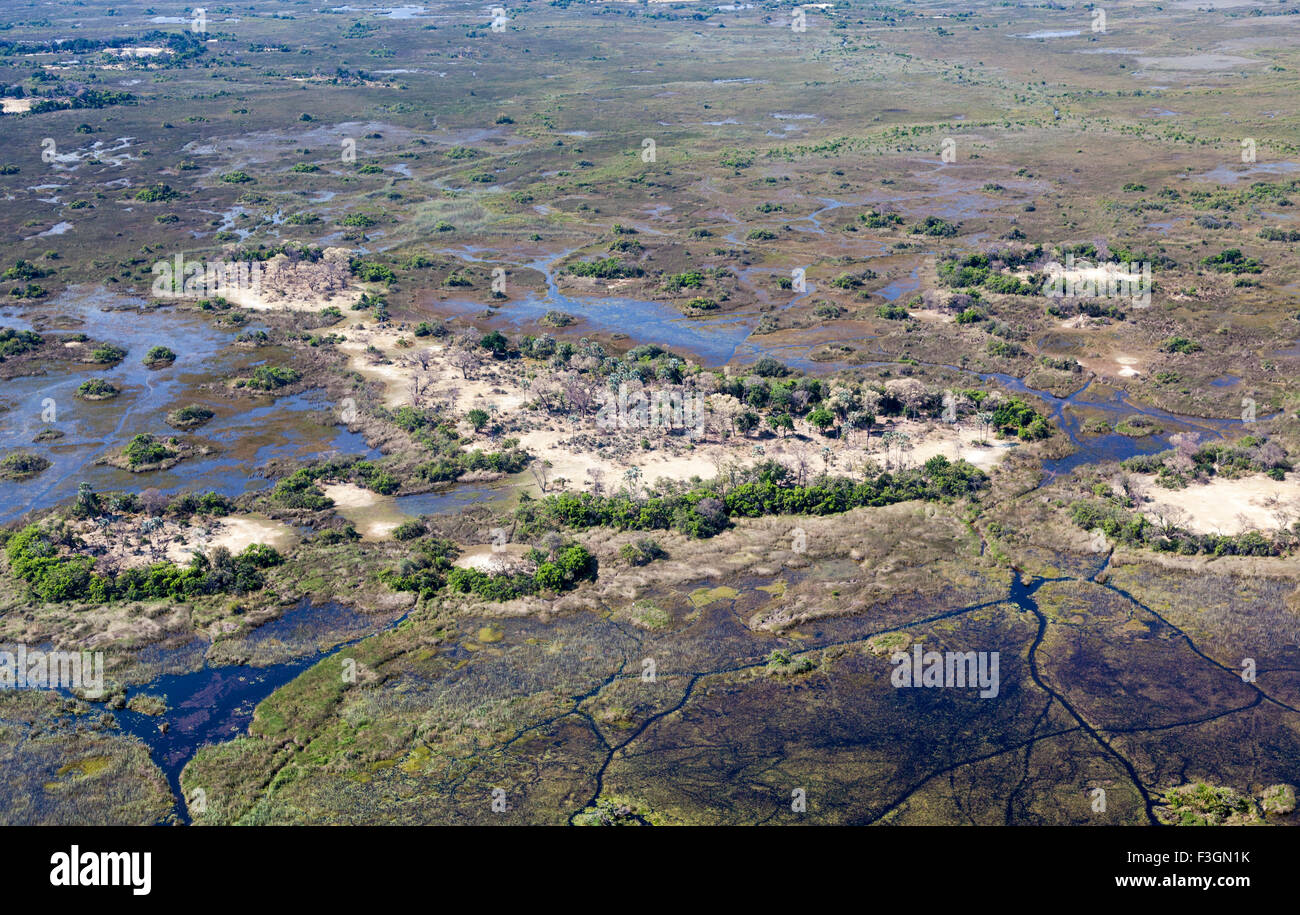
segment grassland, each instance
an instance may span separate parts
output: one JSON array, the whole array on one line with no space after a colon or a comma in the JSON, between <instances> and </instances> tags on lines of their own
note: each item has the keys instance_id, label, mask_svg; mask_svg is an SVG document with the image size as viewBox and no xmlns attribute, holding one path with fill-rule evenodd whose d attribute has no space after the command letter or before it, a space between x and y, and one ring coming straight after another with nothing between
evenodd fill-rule
<instances>
[{"instance_id":1,"label":"grassland","mask_svg":"<svg viewBox=\"0 0 1300 915\"><path fill-rule=\"evenodd\" d=\"M92 0L8 9L0 22L1 189L0 432L8 498L0 568L0 639L107 651L110 686L102 704L51 692L0 696L0 749L21 774L4 789L8 822L385 823L1292 823L1300 734L1297 403L1300 166L1296 3L1137 4L1089 5L850 3L808 12L803 32L779 4L522 3L496 31L478 7L210 9L202 33L177 9L123 10ZM1000 652L1000 694L890 688L891 654L911 649ZM187 677L243 670L276 686L243 702L224 731L180 739ZM1065 260L1150 266L1150 299L1046 297L1047 273ZM701 398L705 418L655 428L600 419L621 388ZM186 293L173 270L183 262L260 276L259 286Z\"/></svg>"}]
</instances>

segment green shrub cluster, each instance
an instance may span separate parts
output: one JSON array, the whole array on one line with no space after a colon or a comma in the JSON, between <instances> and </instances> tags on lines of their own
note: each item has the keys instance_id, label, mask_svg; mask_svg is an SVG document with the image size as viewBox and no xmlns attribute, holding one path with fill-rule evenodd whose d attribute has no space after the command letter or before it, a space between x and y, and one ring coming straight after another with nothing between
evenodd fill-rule
<instances>
[{"instance_id":1,"label":"green shrub cluster","mask_svg":"<svg viewBox=\"0 0 1300 915\"><path fill-rule=\"evenodd\" d=\"M583 530L598 526L624 530L674 530L695 538L708 538L727 528L732 517L758 517L772 515L824 515L842 513L861 506L881 506L918 499L946 501L973 494L987 482L984 473L964 462L953 463L937 455L921 468L893 473L885 472L859 483L844 477L824 477L802 486L793 481L787 467L775 461L764 462L749 470L750 479L725 490L715 481L684 492L669 492L638 499L624 492L607 496L569 492L548 496L541 500L523 499L516 515L525 533L562 528Z\"/></svg>"},{"instance_id":2,"label":"green shrub cluster","mask_svg":"<svg viewBox=\"0 0 1300 915\"><path fill-rule=\"evenodd\" d=\"M25 582L35 597L46 602L166 599L187 599L203 595L221 593L245 594L264 587L262 571L283 561L279 553L268 546L253 544L236 556L223 548L214 549L211 559L197 554L188 566L179 566L169 562L158 562L145 567L124 570L112 576L96 572L90 557L66 553L62 548L73 545L66 536L61 538L38 525L30 525L9 538L5 548L11 572Z\"/></svg>"}]
</instances>

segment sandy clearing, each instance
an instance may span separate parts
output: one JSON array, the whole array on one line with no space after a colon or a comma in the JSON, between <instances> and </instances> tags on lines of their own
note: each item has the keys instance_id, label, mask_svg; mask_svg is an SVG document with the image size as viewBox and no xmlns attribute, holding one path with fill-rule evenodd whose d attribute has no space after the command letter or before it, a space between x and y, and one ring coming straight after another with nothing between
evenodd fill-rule
<instances>
[{"instance_id":1,"label":"sandy clearing","mask_svg":"<svg viewBox=\"0 0 1300 915\"><path fill-rule=\"evenodd\" d=\"M86 544L101 555L98 564L103 568L138 568L165 559L181 565L188 564L195 550L208 556L216 547L224 547L236 555L255 542L283 551L292 548L302 538L290 525L258 515L244 514L221 518L194 516L185 527L172 520L164 520L150 532L143 531L141 518L112 524L105 528L88 522L78 525L78 533Z\"/></svg>"},{"instance_id":2,"label":"sandy clearing","mask_svg":"<svg viewBox=\"0 0 1300 915\"><path fill-rule=\"evenodd\" d=\"M492 545L485 545L469 547L462 551L453 563L455 567L477 569L484 572L511 572L528 566L524 556L530 548L527 544L510 543L498 546Z\"/></svg>"},{"instance_id":3,"label":"sandy clearing","mask_svg":"<svg viewBox=\"0 0 1300 915\"><path fill-rule=\"evenodd\" d=\"M1138 63L1143 67L1155 70L1180 71L1220 71L1259 66L1263 61L1234 55L1224 54L1205 53L1191 55L1162 57L1143 56L1138 58Z\"/></svg>"},{"instance_id":4,"label":"sandy clearing","mask_svg":"<svg viewBox=\"0 0 1300 915\"><path fill-rule=\"evenodd\" d=\"M1236 534L1251 530L1276 530L1284 520L1287 524L1300 516L1300 487L1294 474L1282 482L1260 475L1231 479L1217 478L1206 484L1192 484L1182 490L1169 490L1154 486L1149 487L1146 493L1149 500L1143 507L1143 513L1155 522L1165 515L1182 527L1199 534Z\"/></svg>"},{"instance_id":5,"label":"sandy clearing","mask_svg":"<svg viewBox=\"0 0 1300 915\"><path fill-rule=\"evenodd\" d=\"M348 249L332 247L326 249L318 261L296 260L280 254L255 265L258 272L246 285L236 282L221 283L213 294L219 294L238 306L254 310L281 308L292 311L319 311L330 306L350 309L366 289L352 277L350 267L351 253Z\"/></svg>"},{"instance_id":6,"label":"sandy clearing","mask_svg":"<svg viewBox=\"0 0 1300 915\"><path fill-rule=\"evenodd\" d=\"M951 323L955 322L955 316L936 309L918 309L910 312L911 316L919 320L944 323Z\"/></svg>"},{"instance_id":7,"label":"sandy clearing","mask_svg":"<svg viewBox=\"0 0 1300 915\"><path fill-rule=\"evenodd\" d=\"M627 482L627 472L634 467L639 471L639 487L662 480L687 481L696 476L705 481L714 478L728 465L749 466L761 460L775 459L794 469L802 462L811 474L827 469L840 473L855 473L869 460L889 470L917 467L938 454L953 461L963 460L986 471L998 463L1019 443L989 439L987 446L979 444L980 430L973 424L934 426L914 421L901 421L877 427L868 442L862 434L855 435L851 445L842 440L826 439L803 441L796 439L732 439L726 443L701 442L691 451L675 454L658 451L638 451L624 461L589 452L576 453L564 444L570 433L547 430L534 431L520 435L521 445L539 460L549 462L548 480L566 479L565 488L590 490L597 474L606 489L616 489ZM888 446L881 437L884 430L902 433L910 437L904 446ZM821 448L830 448L831 463L827 468Z\"/></svg>"},{"instance_id":8,"label":"sandy clearing","mask_svg":"<svg viewBox=\"0 0 1300 915\"><path fill-rule=\"evenodd\" d=\"M371 508L384 498L376 493L354 484L346 483L325 484L320 487L327 497L333 501L336 509L347 510Z\"/></svg>"},{"instance_id":9,"label":"sandy clearing","mask_svg":"<svg viewBox=\"0 0 1300 915\"><path fill-rule=\"evenodd\" d=\"M988 438L987 444L979 444L981 437L980 430L974 426L955 424L953 428L929 427L921 423L898 423L899 430L912 435L916 440L911 448L902 452L907 466L917 466L935 456L941 455L953 461L962 460L982 469L986 470L1000 462L1018 442ZM873 437L873 446L884 450L882 445Z\"/></svg>"},{"instance_id":10,"label":"sandy clearing","mask_svg":"<svg viewBox=\"0 0 1300 915\"><path fill-rule=\"evenodd\" d=\"M21 113L29 111L33 104L34 99L28 98L17 99L11 98L4 98L0 103L3 107L3 113Z\"/></svg>"},{"instance_id":11,"label":"sandy clearing","mask_svg":"<svg viewBox=\"0 0 1300 915\"><path fill-rule=\"evenodd\" d=\"M138 46L134 47L112 48L106 50L113 56L141 58L146 57L154 57L162 55L171 55L175 52L168 48L153 46Z\"/></svg>"},{"instance_id":12,"label":"sandy clearing","mask_svg":"<svg viewBox=\"0 0 1300 915\"><path fill-rule=\"evenodd\" d=\"M390 536L393 530L410 517L398 509L393 496L384 496L351 483L322 484L321 489L335 504L334 509L336 513L353 524L364 541L382 540Z\"/></svg>"},{"instance_id":13,"label":"sandy clearing","mask_svg":"<svg viewBox=\"0 0 1300 915\"><path fill-rule=\"evenodd\" d=\"M1116 356L1115 361L1119 367L1118 374L1122 377L1132 377L1139 376L1142 372L1136 367L1137 361L1135 358L1127 356Z\"/></svg>"},{"instance_id":14,"label":"sandy clearing","mask_svg":"<svg viewBox=\"0 0 1300 915\"><path fill-rule=\"evenodd\" d=\"M348 356L350 369L360 374L363 378L380 383L385 391L384 401L386 406L391 408L410 403L410 381L414 367L397 361L386 363L376 362L367 350L372 344L387 353L396 348L395 341L398 335L385 335L374 331L334 330L330 331L339 333L347 338L345 342L337 344L337 349ZM388 359L405 360L402 356L389 355Z\"/></svg>"},{"instance_id":15,"label":"sandy clearing","mask_svg":"<svg viewBox=\"0 0 1300 915\"><path fill-rule=\"evenodd\" d=\"M264 288L250 289L241 289L232 285L221 289L221 295L234 305L251 310L264 311L281 308L294 311L320 311L331 306L349 310L364 290L358 287L344 289L327 294L311 295L296 294L288 298L281 292Z\"/></svg>"},{"instance_id":16,"label":"sandy clearing","mask_svg":"<svg viewBox=\"0 0 1300 915\"><path fill-rule=\"evenodd\" d=\"M540 429L518 435L522 447L540 461L549 463L548 479L553 481L562 478L566 480L566 488L590 490L596 478L602 480L605 489L615 489L624 484L627 471L634 466L640 473L639 485L651 484L661 479L688 480L697 475L704 480L716 476L719 466L742 455L735 446L700 443L694 450L678 454L670 454L655 450L640 451L627 461L608 458L588 451L577 452L563 443L571 437L571 431Z\"/></svg>"},{"instance_id":17,"label":"sandy clearing","mask_svg":"<svg viewBox=\"0 0 1300 915\"><path fill-rule=\"evenodd\" d=\"M382 330L335 328L331 330L348 338L336 348L348 356L350 368L368 379L381 383L385 391L385 405L391 408L412 403L412 380L418 377L421 385L421 400L444 404L454 403L455 412L463 414L475 407L504 414L522 408L528 401L527 395L519 386L519 377L508 368L490 361L477 368L473 377L467 378L448 361L448 347L441 343L426 343L412 333ZM372 346L390 360L386 363L376 362L370 350ZM427 369L420 363L421 352L430 353ZM411 344L408 348L398 346L398 339L404 339Z\"/></svg>"},{"instance_id":18,"label":"sandy clearing","mask_svg":"<svg viewBox=\"0 0 1300 915\"><path fill-rule=\"evenodd\" d=\"M182 532L182 539L169 545L166 555L169 560L179 563L187 561L195 549L207 554L218 547L224 547L236 555L255 542L281 550L289 549L301 539L289 524L254 515L242 515L216 519L213 525L194 526Z\"/></svg>"},{"instance_id":19,"label":"sandy clearing","mask_svg":"<svg viewBox=\"0 0 1300 915\"><path fill-rule=\"evenodd\" d=\"M709 397L710 430L704 438L666 437L647 429L604 430L598 425L595 411L577 420L529 408L536 395L526 387L518 364L487 359L473 369L469 378L450 361L451 346L444 342L427 342L409 332L369 327L351 328L340 326L332 330L347 337L337 348L348 356L350 369L383 386L385 404L390 408L411 404L418 380L420 404L454 409L460 415L479 407L513 430L508 433L546 469L547 491L562 477L564 488L614 490L630 482L628 474L635 467L638 488L666 480L714 479L727 465L751 465L759 460L778 459L793 467L801 464L812 474L827 468L821 453L829 448L832 469L849 473L869 459L889 468L917 466L936 454L988 468L1000 461L1015 443L991 441L988 446L977 446L979 432L973 421L954 426L908 421L886 422L868 439L859 432L851 439L826 439L814 433L803 439L722 437L719 430L727 425L724 417L742 408L734 398L716 394ZM345 517L368 526L372 538L386 536L405 516L380 510L380 503L342 504L348 499L377 500L376 495L363 490L336 498ZM461 421L466 447L493 450L497 445ZM907 447L886 448L880 437L888 429L909 435ZM640 447L643 438L651 441L650 449Z\"/></svg>"}]
</instances>

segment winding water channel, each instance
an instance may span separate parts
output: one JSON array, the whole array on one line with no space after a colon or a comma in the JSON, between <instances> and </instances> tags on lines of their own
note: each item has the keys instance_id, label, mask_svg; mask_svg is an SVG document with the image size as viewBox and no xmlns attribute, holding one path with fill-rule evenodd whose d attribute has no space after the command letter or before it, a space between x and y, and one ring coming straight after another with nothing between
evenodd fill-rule
<instances>
[{"instance_id":1,"label":"winding water channel","mask_svg":"<svg viewBox=\"0 0 1300 915\"><path fill-rule=\"evenodd\" d=\"M0 450L27 448L40 430L55 428L65 435L45 450L55 465L29 485L0 487L0 523L69 500L83 481L98 489L216 490L232 497L268 484L250 475L252 467L277 456L306 460L331 451L377 457L361 437L335 425L328 405L310 392L238 408L221 399L193 395L201 386L248 369L267 358L265 350L230 346L235 335L248 327L221 329L197 314L170 309L145 309L139 301L84 291L59 298L39 317L10 308L0 309L0 326L38 330L76 330L127 349L127 356L117 367L79 369L68 375L39 375L15 379L0 394ZM179 773L200 747L245 733L255 705L315 663L362 638L399 624L403 614L365 615L336 604L314 605L305 602L244 637L251 661L240 666L211 666L203 659L210 645L199 637L179 648L144 650L138 659L163 673L126 691L129 697L145 694L166 697L168 710L157 718L124 708L114 713L120 729L145 743L176 794L175 818L187 821L179 793ZM555 280L554 265L561 255L528 264L547 275L547 294L519 299L497 315L514 326L535 320L553 308L581 316L595 329L621 332L635 328L635 338L696 353L710 366L770 354L800 369L828 371L844 366L811 362L752 334L754 315L689 319L662 303L623 298L584 300L562 294ZM941 366L1040 400L1077 449L1071 456L1044 462L1048 480L1081 464L1164 450L1168 431L1191 428L1212 435L1225 435L1241 425L1239 421L1185 417L1132 403L1122 391L1098 395L1090 382L1065 398L1031 388L1012 376ZM137 432L172 433L163 420L167 412L189 402L206 402L218 415L196 434L214 445L213 453L188 460L169 471L138 476L94 462ZM609 752L596 775L595 801L614 755L690 700L696 684L708 676L762 664L776 640L737 623L715 646L723 665L693 671L680 702L647 720L617 743L611 743L588 721ZM1129 773L1151 812L1152 803L1132 767L1038 675L1035 652L1047 622L1032 599L1042 580L1017 582L1003 600L1035 616L1040 628L1029 654L1029 676ZM1156 420L1167 432L1142 438L1080 434L1083 409L1115 418L1138 413ZM464 485L445 492L400 497L400 510L413 515L456 511L491 494L482 486ZM808 651L877 634L865 620L830 622L798 649ZM78 384L89 377L106 377L123 391L115 400L87 404L72 396ZM166 344L180 355L173 367L157 372L140 364L145 351ZM513 621L510 630L578 625L570 619L550 622ZM943 610L910 626L970 612L975 606ZM583 616L583 627L619 627L609 619ZM452 311L482 312L482 304L449 302ZM591 696L623 674L614 669L586 695ZM912 288L908 279L891 291L898 296ZM579 695L570 714L583 717ZM628 638L624 630L609 638Z\"/></svg>"}]
</instances>

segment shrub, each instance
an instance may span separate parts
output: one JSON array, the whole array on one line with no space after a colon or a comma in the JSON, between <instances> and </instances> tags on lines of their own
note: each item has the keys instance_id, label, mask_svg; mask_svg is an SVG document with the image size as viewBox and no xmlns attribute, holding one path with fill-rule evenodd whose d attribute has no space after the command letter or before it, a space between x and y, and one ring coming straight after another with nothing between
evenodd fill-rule
<instances>
[{"instance_id":1,"label":"shrub","mask_svg":"<svg viewBox=\"0 0 1300 915\"><path fill-rule=\"evenodd\" d=\"M177 357L176 353L167 347L163 346L154 346L148 352L143 361L145 365L149 367L170 365L175 361Z\"/></svg>"},{"instance_id":2,"label":"shrub","mask_svg":"<svg viewBox=\"0 0 1300 915\"><path fill-rule=\"evenodd\" d=\"M168 424L180 428L191 428L199 426L205 423L215 415L213 411L200 405L191 404L168 413L166 420Z\"/></svg>"},{"instance_id":3,"label":"shrub","mask_svg":"<svg viewBox=\"0 0 1300 915\"><path fill-rule=\"evenodd\" d=\"M417 519L409 519L396 527L392 533L393 538L399 541L409 541L422 536L428 533L428 529L424 523Z\"/></svg>"},{"instance_id":4,"label":"shrub","mask_svg":"<svg viewBox=\"0 0 1300 915\"><path fill-rule=\"evenodd\" d=\"M1202 259L1201 263L1206 266L1219 272L1238 274L1248 273L1255 274L1261 273L1264 266L1258 259L1245 256L1240 249L1232 248Z\"/></svg>"},{"instance_id":5,"label":"shrub","mask_svg":"<svg viewBox=\"0 0 1300 915\"><path fill-rule=\"evenodd\" d=\"M102 344L90 352L90 361L96 364L114 365L124 359L127 354L126 350L111 344Z\"/></svg>"},{"instance_id":6,"label":"shrub","mask_svg":"<svg viewBox=\"0 0 1300 915\"><path fill-rule=\"evenodd\" d=\"M300 469L277 484L272 491L272 499L287 508L316 511L327 509L334 505L333 500L326 496L315 484L315 480L307 470Z\"/></svg>"},{"instance_id":7,"label":"shrub","mask_svg":"<svg viewBox=\"0 0 1300 915\"><path fill-rule=\"evenodd\" d=\"M42 456L32 454L16 453L6 457L0 463L0 478L11 480L21 480L35 476L51 466L51 462Z\"/></svg>"},{"instance_id":8,"label":"shrub","mask_svg":"<svg viewBox=\"0 0 1300 915\"><path fill-rule=\"evenodd\" d=\"M256 367L246 383L248 387L266 391L275 390L297 382L301 377L300 373L290 367L269 365L261 365Z\"/></svg>"},{"instance_id":9,"label":"shrub","mask_svg":"<svg viewBox=\"0 0 1300 915\"><path fill-rule=\"evenodd\" d=\"M618 257L609 257L592 261L581 261L568 265L566 270L572 274L578 276L600 278L604 279L638 277L645 272L639 267L626 265Z\"/></svg>"},{"instance_id":10,"label":"shrub","mask_svg":"<svg viewBox=\"0 0 1300 915\"><path fill-rule=\"evenodd\" d=\"M659 559L667 558L668 554L655 540L648 538L641 538L634 542L624 545L619 552L619 557L633 566L642 566Z\"/></svg>"},{"instance_id":11,"label":"shrub","mask_svg":"<svg viewBox=\"0 0 1300 915\"><path fill-rule=\"evenodd\" d=\"M20 331L9 328L0 328L0 363L6 358L23 354L39 348L43 343L43 338L37 333L30 331Z\"/></svg>"},{"instance_id":12,"label":"shrub","mask_svg":"<svg viewBox=\"0 0 1300 915\"><path fill-rule=\"evenodd\" d=\"M151 434L143 433L134 436L122 452L131 468L161 463L177 454Z\"/></svg>"},{"instance_id":13,"label":"shrub","mask_svg":"<svg viewBox=\"0 0 1300 915\"><path fill-rule=\"evenodd\" d=\"M94 400L107 399L117 396L120 392L115 386L103 379L90 379L80 385L76 391L76 396L83 399Z\"/></svg>"},{"instance_id":14,"label":"shrub","mask_svg":"<svg viewBox=\"0 0 1300 915\"><path fill-rule=\"evenodd\" d=\"M937 237L951 237L957 235L959 230L959 225L952 224L941 218L934 216L929 216L920 224L913 226L911 233L916 234L922 234Z\"/></svg>"}]
</instances>

